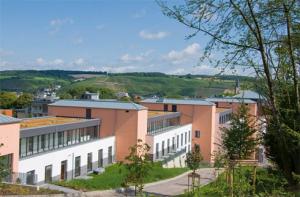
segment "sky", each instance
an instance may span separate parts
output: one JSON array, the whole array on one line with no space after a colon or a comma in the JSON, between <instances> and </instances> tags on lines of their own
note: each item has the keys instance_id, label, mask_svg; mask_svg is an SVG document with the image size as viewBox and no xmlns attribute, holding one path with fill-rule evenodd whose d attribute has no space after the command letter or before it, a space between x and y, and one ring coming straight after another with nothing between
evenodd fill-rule
<instances>
[{"instance_id":1,"label":"sky","mask_svg":"<svg viewBox=\"0 0 300 197\"><path fill-rule=\"evenodd\" d=\"M221 70L206 62L200 62L199 59L208 40L205 35L200 34L190 39L186 39L193 31L173 19L164 16L160 8L154 0L50 0L0 0L0 70L27 69L35 69L40 70L53 69L118 72L161 72L169 74L217 74Z\"/></svg>"}]
</instances>

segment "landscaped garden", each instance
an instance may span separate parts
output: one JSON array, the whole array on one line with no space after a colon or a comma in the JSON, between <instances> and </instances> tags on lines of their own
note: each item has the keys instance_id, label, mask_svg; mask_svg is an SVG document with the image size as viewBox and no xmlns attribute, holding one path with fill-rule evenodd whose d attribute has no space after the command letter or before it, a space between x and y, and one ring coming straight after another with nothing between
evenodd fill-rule
<instances>
[{"instance_id":1,"label":"landscaped garden","mask_svg":"<svg viewBox=\"0 0 300 197\"><path fill-rule=\"evenodd\" d=\"M106 168L104 173L97 175L90 175L93 177L90 179L76 179L68 181L56 182L55 184L71 188L78 190L86 191L99 190L103 190L122 187L121 186L126 176L126 170L124 166L119 164L115 164ZM154 163L149 173L145 178L145 182L148 183L170 178L177 176L189 170L186 168L163 168L160 163Z\"/></svg>"},{"instance_id":2,"label":"landscaped garden","mask_svg":"<svg viewBox=\"0 0 300 197\"><path fill-rule=\"evenodd\" d=\"M0 184L0 195L33 195L50 194L57 194L62 193L62 192L54 190L44 189L46 188L41 188L38 190L37 191L36 187L26 186L21 185L5 184Z\"/></svg>"},{"instance_id":3,"label":"landscaped garden","mask_svg":"<svg viewBox=\"0 0 300 197\"><path fill-rule=\"evenodd\" d=\"M236 196L300 196L300 191L297 191L288 189L288 184L286 180L282 174L277 170L269 168L257 168L256 179L255 187L253 187L253 167L240 167L235 169L233 186L233 195ZM230 196L230 186L227 182L226 177L226 172L224 172L213 182L209 184L202 187L198 188L193 192L183 194L182 197L189 196L212 196L217 197Z\"/></svg>"}]
</instances>

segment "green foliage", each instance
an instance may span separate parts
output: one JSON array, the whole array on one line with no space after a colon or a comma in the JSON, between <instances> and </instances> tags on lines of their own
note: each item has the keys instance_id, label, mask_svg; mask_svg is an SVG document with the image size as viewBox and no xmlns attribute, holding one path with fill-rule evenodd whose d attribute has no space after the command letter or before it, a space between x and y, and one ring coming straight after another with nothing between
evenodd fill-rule
<instances>
[{"instance_id":1,"label":"green foliage","mask_svg":"<svg viewBox=\"0 0 300 197\"><path fill-rule=\"evenodd\" d=\"M287 182L283 175L279 171L271 169L259 168L258 167L257 172L255 189L256 191L256 196L262 196L260 197L269 196L294 196L293 193L286 191ZM234 196L253 196L252 192L253 176L253 172L252 167L243 167L235 169L234 188ZM186 193L181 196L210 196L217 197L230 196L230 189L226 181L226 177L224 172L215 181L206 185L202 187L197 191L193 194Z\"/></svg>"},{"instance_id":2,"label":"green foliage","mask_svg":"<svg viewBox=\"0 0 300 197\"><path fill-rule=\"evenodd\" d=\"M17 99L17 97L16 93L10 92L0 92L0 108L7 109L12 108L14 103Z\"/></svg>"},{"instance_id":3,"label":"green foliage","mask_svg":"<svg viewBox=\"0 0 300 197\"><path fill-rule=\"evenodd\" d=\"M38 195L55 194L60 194L63 192L59 191L53 190L42 188L41 188L38 190L34 187L25 186L21 185L1 184L0 187L0 195L5 195L3 196L10 195L31 195Z\"/></svg>"},{"instance_id":4,"label":"green foliage","mask_svg":"<svg viewBox=\"0 0 300 197\"><path fill-rule=\"evenodd\" d=\"M186 163L188 168L189 168L195 173L196 170L200 167L201 163L201 162L203 159L203 158L200 152L200 147L198 146L194 146L194 150L193 148L192 152L188 152L186 155Z\"/></svg>"},{"instance_id":5,"label":"green foliage","mask_svg":"<svg viewBox=\"0 0 300 197\"><path fill-rule=\"evenodd\" d=\"M248 112L248 108L243 103L239 108L236 114L232 114L232 117L229 128L222 128L223 133L222 136L222 145L226 155L228 159L234 160L241 159L246 159L255 149L256 144L257 146L257 140L254 136L254 135L256 131L253 124Z\"/></svg>"},{"instance_id":6,"label":"green foliage","mask_svg":"<svg viewBox=\"0 0 300 197\"><path fill-rule=\"evenodd\" d=\"M1 186L2 179L9 175L9 173L8 169L7 169L5 164L4 161L5 163L3 156L2 158L0 153L0 184ZM0 143L0 150L3 145L3 143Z\"/></svg>"},{"instance_id":7,"label":"green foliage","mask_svg":"<svg viewBox=\"0 0 300 197\"><path fill-rule=\"evenodd\" d=\"M147 144L142 142L142 140L138 140L137 144L131 147L130 148L130 154L126 157L125 158L125 163L121 164L125 166L126 172L127 170L126 175L123 186L129 186L129 184L133 184L135 187L135 193L137 188L139 190L138 191L141 195L144 186L145 180L145 176L146 178L149 174L152 167L152 161L149 154L150 146Z\"/></svg>"},{"instance_id":8,"label":"green foliage","mask_svg":"<svg viewBox=\"0 0 300 197\"><path fill-rule=\"evenodd\" d=\"M106 167L104 173L97 175L91 175L93 179L75 179L68 181L55 182L55 184L60 185L65 187L69 187L78 190L89 191L96 190L100 190L113 189L121 187L127 174L127 170L124 165L114 164L113 165ZM187 171L187 168L163 168L160 163L154 163L147 177L145 177L145 183L148 183L157 181L174 177Z\"/></svg>"},{"instance_id":9,"label":"green foliage","mask_svg":"<svg viewBox=\"0 0 300 197\"><path fill-rule=\"evenodd\" d=\"M31 102L32 104L33 99L33 95L29 93L24 93L18 97L14 103L14 107L18 109L26 108L26 107L30 106Z\"/></svg>"}]
</instances>

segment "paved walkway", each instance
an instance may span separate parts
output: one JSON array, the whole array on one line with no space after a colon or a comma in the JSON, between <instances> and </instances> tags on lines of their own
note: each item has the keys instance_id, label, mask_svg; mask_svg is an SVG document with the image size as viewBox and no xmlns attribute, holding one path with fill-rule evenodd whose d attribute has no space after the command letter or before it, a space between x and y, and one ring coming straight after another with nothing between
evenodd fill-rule
<instances>
[{"instance_id":1,"label":"paved walkway","mask_svg":"<svg viewBox=\"0 0 300 197\"><path fill-rule=\"evenodd\" d=\"M158 196L174 196L179 195L185 192L188 188L188 175L189 171L183 174L173 178L152 183L146 184L144 188L144 192ZM67 194L51 195L47 195L49 196L58 197L62 196L81 197L81 196L86 197L125 197L122 193L117 190L107 190L87 192L83 192L63 187L49 184L46 184L40 187L42 187L62 191ZM203 185L207 184L215 179L215 172L213 168L203 168L196 171L201 175L200 184ZM130 196L132 195L127 195Z\"/></svg>"},{"instance_id":2,"label":"paved walkway","mask_svg":"<svg viewBox=\"0 0 300 197\"><path fill-rule=\"evenodd\" d=\"M174 196L179 195L185 192L188 188L188 173L185 173L185 174L178 176L174 178L149 184L145 185L144 191L149 193L152 194L160 196ZM197 173L199 173L201 177L200 182L201 186L209 183L213 180L215 179L214 169L212 168L204 168L197 171Z\"/></svg>"}]
</instances>

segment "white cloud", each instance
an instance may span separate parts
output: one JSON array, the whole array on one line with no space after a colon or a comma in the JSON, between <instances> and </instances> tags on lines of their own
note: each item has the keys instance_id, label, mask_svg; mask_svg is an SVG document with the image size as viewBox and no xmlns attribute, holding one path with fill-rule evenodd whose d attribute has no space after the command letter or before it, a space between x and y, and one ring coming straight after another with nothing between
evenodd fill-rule
<instances>
[{"instance_id":1,"label":"white cloud","mask_svg":"<svg viewBox=\"0 0 300 197\"><path fill-rule=\"evenodd\" d=\"M14 51L9 50L5 50L1 48L0 49L0 57L10 56L14 54Z\"/></svg>"},{"instance_id":2,"label":"white cloud","mask_svg":"<svg viewBox=\"0 0 300 197\"><path fill-rule=\"evenodd\" d=\"M53 19L49 22L50 26L50 34L54 34L58 32L63 26L68 24L71 25L74 23L73 19L69 18L62 18L64 19L56 18L58 19Z\"/></svg>"},{"instance_id":3,"label":"white cloud","mask_svg":"<svg viewBox=\"0 0 300 197\"><path fill-rule=\"evenodd\" d=\"M145 52L140 54L141 55L131 55L127 53L121 56L120 59L121 61L125 63L134 62L138 62L142 61L154 51L155 50L149 50Z\"/></svg>"},{"instance_id":4,"label":"white cloud","mask_svg":"<svg viewBox=\"0 0 300 197\"><path fill-rule=\"evenodd\" d=\"M174 70L168 72L168 74L175 75L181 75L186 73L186 70L183 68L178 68Z\"/></svg>"},{"instance_id":5,"label":"white cloud","mask_svg":"<svg viewBox=\"0 0 300 197\"><path fill-rule=\"evenodd\" d=\"M153 40L163 39L164 38L170 34L167 32L162 31L156 32L149 32L145 30L143 30L139 32L139 36L144 39Z\"/></svg>"},{"instance_id":6,"label":"white cloud","mask_svg":"<svg viewBox=\"0 0 300 197\"><path fill-rule=\"evenodd\" d=\"M51 63L50 61L50 65L63 65L64 63L65 62L61 59L57 59L53 60Z\"/></svg>"},{"instance_id":7,"label":"white cloud","mask_svg":"<svg viewBox=\"0 0 300 197\"><path fill-rule=\"evenodd\" d=\"M103 68L102 66L100 70L113 73L120 73L127 72L131 72L137 69L136 68L135 66L104 66Z\"/></svg>"},{"instance_id":8,"label":"white cloud","mask_svg":"<svg viewBox=\"0 0 300 197\"><path fill-rule=\"evenodd\" d=\"M192 58L198 57L200 54L200 46L198 43L194 43L179 51L174 50L170 51L167 55L163 56L164 58L165 59L172 62L173 64L177 64L181 63L186 60L188 60Z\"/></svg>"},{"instance_id":9,"label":"white cloud","mask_svg":"<svg viewBox=\"0 0 300 197\"><path fill-rule=\"evenodd\" d=\"M40 57L35 60L36 64L41 65L47 64L46 63L46 61L42 58Z\"/></svg>"},{"instance_id":10,"label":"white cloud","mask_svg":"<svg viewBox=\"0 0 300 197\"><path fill-rule=\"evenodd\" d=\"M83 65L85 62L86 61L82 58L78 58L74 60L76 61L72 62L76 65Z\"/></svg>"},{"instance_id":11,"label":"white cloud","mask_svg":"<svg viewBox=\"0 0 300 197\"><path fill-rule=\"evenodd\" d=\"M130 62L142 61L143 59L143 57L141 56L134 56L127 54L123 54L125 55L122 55L120 59L122 59L120 60L127 63Z\"/></svg>"}]
</instances>

